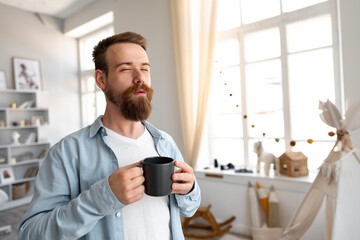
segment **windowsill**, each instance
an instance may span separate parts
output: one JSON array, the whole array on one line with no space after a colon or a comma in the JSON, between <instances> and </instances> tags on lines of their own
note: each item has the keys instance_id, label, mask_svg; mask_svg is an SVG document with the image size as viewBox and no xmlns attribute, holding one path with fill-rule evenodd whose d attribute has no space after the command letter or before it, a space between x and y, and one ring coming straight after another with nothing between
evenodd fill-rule
<instances>
[{"instance_id":1,"label":"windowsill","mask_svg":"<svg viewBox=\"0 0 360 240\"><path fill-rule=\"evenodd\" d=\"M212 168L204 170L195 170L195 175L198 180L205 180L222 182L232 184L248 185L249 181L254 187L256 182L260 183L262 187L266 188L270 188L272 185L279 189L285 190L305 192L317 176L318 171L316 170L309 171L309 176L295 177L290 177L283 175L275 176L274 172L271 168L269 175L270 176L266 176L263 171L257 173L253 169L254 173L235 173L234 169L226 170L220 170L220 168Z\"/></svg>"}]
</instances>

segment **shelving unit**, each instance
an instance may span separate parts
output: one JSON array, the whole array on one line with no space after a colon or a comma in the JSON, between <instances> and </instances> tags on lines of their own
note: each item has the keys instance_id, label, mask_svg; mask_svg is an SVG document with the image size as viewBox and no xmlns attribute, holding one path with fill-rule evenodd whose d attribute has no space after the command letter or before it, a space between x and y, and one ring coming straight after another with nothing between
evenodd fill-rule
<instances>
[{"instance_id":1,"label":"shelving unit","mask_svg":"<svg viewBox=\"0 0 360 240\"><path fill-rule=\"evenodd\" d=\"M23 205L30 202L34 193L34 183L37 173L42 161L50 147L49 142L39 142L39 127L49 123L48 108L41 108L37 106L37 93L30 91L4 90L0 90L0 189L6 192L10 200L0 207L0 211Z\"/></svg>"}]
</instances>

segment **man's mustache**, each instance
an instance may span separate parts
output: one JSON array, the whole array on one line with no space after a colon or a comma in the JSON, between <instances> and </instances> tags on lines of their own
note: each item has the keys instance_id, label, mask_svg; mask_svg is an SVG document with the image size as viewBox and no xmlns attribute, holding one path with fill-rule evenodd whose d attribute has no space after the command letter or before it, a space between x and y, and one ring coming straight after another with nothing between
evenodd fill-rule
<instances>
[{"instance_id":1,"label":"man's mustache","mask_svg":"<svg viewBox=\"0 0 360 240\"><path fill-rule=\"evenodd\" d=\"M130 87L122 94L127 95L132 94L140 91L141 90L142 90L148 94L152 94L153 93L153 89L150 87L144 84L137 84L135 85Z\"/></svg>"}]
</instances>

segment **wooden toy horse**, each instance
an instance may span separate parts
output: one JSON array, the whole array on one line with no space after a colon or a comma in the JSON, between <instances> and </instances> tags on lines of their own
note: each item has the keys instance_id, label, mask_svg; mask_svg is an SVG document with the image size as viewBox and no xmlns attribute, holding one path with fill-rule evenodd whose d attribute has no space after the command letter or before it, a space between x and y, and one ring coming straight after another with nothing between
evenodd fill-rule
<instances>
[{"instance_id":1,"label":"wooden toy horse","mask_svg":"<svg viewBox=\"0 0 360 240\"><path fill-rule=\"evenodd\" d=\"M260 171L260 163L263 162L264 162L264 171L266 176L270 175L269 174L270 166L273 162L274 166L275 172L275 175L279 175L280 167L279 160L274 154L270 153L264 151L263 146L261 141L259 141L254 143L254 151L257 155L258 156L257 165L257 173L261 172Z\"/></svg>"}]
</instances>

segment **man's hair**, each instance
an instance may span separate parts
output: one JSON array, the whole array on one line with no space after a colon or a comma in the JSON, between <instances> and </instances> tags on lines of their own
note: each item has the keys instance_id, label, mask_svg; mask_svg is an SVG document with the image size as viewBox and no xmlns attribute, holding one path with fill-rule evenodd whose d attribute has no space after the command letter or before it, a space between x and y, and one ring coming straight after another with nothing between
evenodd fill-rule
<instances>
[{"instance_id":1,"label":"man's hair","mask_svg":"<svg viewBox=\"0 0 360 240\"><path fill-rule=\"evenodd\" d=\"M99 69L105 72L106 76L108 73L108 66L106 60L106 52L109 47L114 44L119 43L134 43L140 45L146 52L147 41L148 40L141 35L133 32L125 32L123 33L117 34L102 40L95 46L92 54L94 63L95 63L95 70Z\"/></svg>"}]
</instances>

